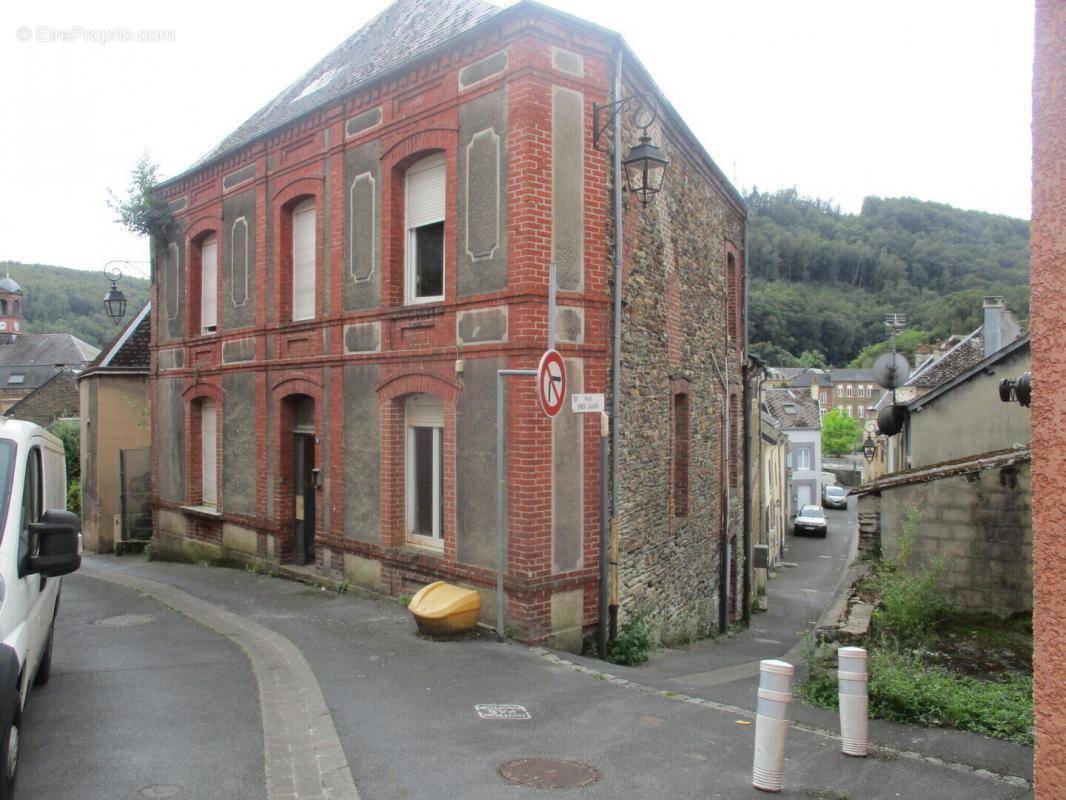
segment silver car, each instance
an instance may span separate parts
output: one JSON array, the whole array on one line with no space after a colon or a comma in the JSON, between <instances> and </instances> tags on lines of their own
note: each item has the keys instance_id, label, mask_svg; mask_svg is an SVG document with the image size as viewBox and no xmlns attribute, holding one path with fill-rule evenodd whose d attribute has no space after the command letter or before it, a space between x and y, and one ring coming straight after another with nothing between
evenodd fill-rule
<instances>
[{"instance_id":1,"label":"silver car","mask_svg":"<svg viewBox=\"0 0 1066 800\"><path fill-rule=\"evenodd\" d=\"M823 538L827 537L827 521L822 508L816 505L806 505L801 508L800 513L794 518L793 529L794 535L817 535Z\"/></svg>"}]
</instances>

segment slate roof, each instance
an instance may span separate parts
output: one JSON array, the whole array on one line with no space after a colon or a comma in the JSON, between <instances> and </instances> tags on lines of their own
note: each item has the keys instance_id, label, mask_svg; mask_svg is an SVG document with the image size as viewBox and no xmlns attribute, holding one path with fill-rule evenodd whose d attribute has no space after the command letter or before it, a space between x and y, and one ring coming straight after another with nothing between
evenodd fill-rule
<instances>
[{"instance_id":1,"label":"slate roof","mask_svg":"<svg viewBox=\"0 0 1066 800\"><path fill-rule=\"evenodd\" d=\"M149 348L150 342L151 304L147 303L142 308L115 337L88 365L85 371L80 375L79 379L98 372L120 372L138 374L147 374L149 367Z\"/></svg>"},{"instance_id":2,"label":"slate roof","mask_svg":"<svg viewBox=\"0 0 1066 800\"><path fill-rule=\"evenodd\" d=\"M833 382L874 382L872 369L842 368L831 368L830 373L830 377Z\"/></svg>"},{"instance_id":3,"label":"slate roof","mask_svg":"<svg viewBox=\"0 0 1066 800\"><path fill-rule=\"evenodd\" d=\"M44 384L55 374L57 365L80 369L99 354L99 349L69 333L25 333L16 337L14 342L0 345L0 391L11 390L32 390ZM22 381L17 380L18 374L23 376ZM12 376L16 376L16 381L11 381Z\"/></svg>"},{"instance_id":4,"label":"slate roof","mask_svg":"<svg viewBox=\"0 0 1066 800\"><path fill-rule=\"evenodd\" d=\"M195 165L194 169L244 145L260 135L275 129L318 107L334 101L407 61L411 60L482 22L503 9L485 0L398 0L357 31L271 101L256 112ZM324 81L318 89L307 91L316 81Z\"/></svg>"},{"instance_id":5,"label":"slate roof","mask_svg":"<svg viewBox=\"0 0 1066 800\"><path fill-rule=\"evenodd\" d=\"M1023 351L1028 351L1030 347L1030 335L1026 334L989 356L981 359L968 368L961 371L950 379L941 383L933 389L906 403L907 407L912 411L918 411L926 404L1000 362L1013 357Z\"/></svg>"},{"instance_id":6,"label":"slate roof","mask_svg":"<svg viewBox=\"0 0 1066 800\"><path fill-rule=\"evenodd\" d=\"M47 428L60 418L77 418L80 414L80 394L73 370L65 369L52 374L47 380L24 397L20 399L4 412L5 417L33 422Z\"/></svg>"},{"instance_id":7,"label":"slate roof","mask_svg":"<svg viewBox=\"0 0 1066 800\"><path fill-rule=\"evenodd\" d=\"M821 420L818 403L805 392L797 391L787 388L769 388L764 390L764 400L771 415L779 421L783 430L798 429L821 429Z\"/></svg>"},{"instance_id":8,"label":"slate roof","mask_svg":"<svg viewBox=\"0 0 1066 800\"><path fill-rule=\"evenodd\" d=\"M809 388L813 382L818 386L827 388L832 387L832 381L829 374L822 370L814 369L807 369L800 373L790 380L789 386L800 388L805 387Z\"/></svg>"}]
</instances>

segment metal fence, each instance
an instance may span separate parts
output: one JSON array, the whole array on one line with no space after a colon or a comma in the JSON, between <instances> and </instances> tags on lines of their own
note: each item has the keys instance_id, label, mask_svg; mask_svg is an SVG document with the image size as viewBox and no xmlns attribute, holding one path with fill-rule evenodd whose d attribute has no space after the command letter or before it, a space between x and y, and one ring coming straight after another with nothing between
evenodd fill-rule
<instances>
[{"instance_id":1,"label":"metal fence","mask_svg":"<svg viewBox=\"0 0 1066 800\"><path fill-rule=\"evenodd\" d=\"M121 537L122 541L135 540L148 540L151 535L151 512L149 504L150 478L150 448L120 449L120 495Z\"/></svg>"}]
</instances>

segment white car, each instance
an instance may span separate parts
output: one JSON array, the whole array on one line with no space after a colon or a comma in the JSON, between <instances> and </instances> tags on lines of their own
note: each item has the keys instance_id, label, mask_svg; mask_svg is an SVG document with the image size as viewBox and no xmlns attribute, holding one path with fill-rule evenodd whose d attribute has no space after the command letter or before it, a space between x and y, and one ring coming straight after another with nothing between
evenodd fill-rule
<instances>
[{"instance_id":1,"label":"white car","mask_svg":"<svg viewBox=\"0 0 1066 800\"><path fill-rule=\"evenodd\" d=\"M814 505L806 505L801 508L800 513L794 518L793 529L794 535L818 535L825 539L827 535L827 521L822 507Z\"/></svg>"},{"instance_id":2,"label":"white car","mask_svg":"<svg viewBox=\"0 0 1066 800\"><path fill-rule=\"evenodd\" d=\"M80 567L80 523L78 517L66 510L66 480L64 450L59 440L34 423L0 418L0 615L0 800L10 800L13 796L18 763L21 714L31 685L44 685L50 676L55 615L59 605L60 577Z\"/></svg>"}]
</instances>

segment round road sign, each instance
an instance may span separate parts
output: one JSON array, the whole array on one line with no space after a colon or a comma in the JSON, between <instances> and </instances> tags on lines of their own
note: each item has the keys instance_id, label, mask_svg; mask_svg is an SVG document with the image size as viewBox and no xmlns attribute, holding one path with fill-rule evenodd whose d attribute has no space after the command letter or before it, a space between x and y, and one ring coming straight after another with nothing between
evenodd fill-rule
<instances>
[{"instance_id":1,"label":"round road sign","mask_svg":"<svg viewBox=\"0 0 1066 800\"><path fill-rule=\"evenodd\" d=\"M566 394L566 373L563 359L559 352L553 349L545 352L540 361L537 371L537 390L539 402L545 414L550 417L556 416L562 408Z\"/></svg>"}]
</instances>

